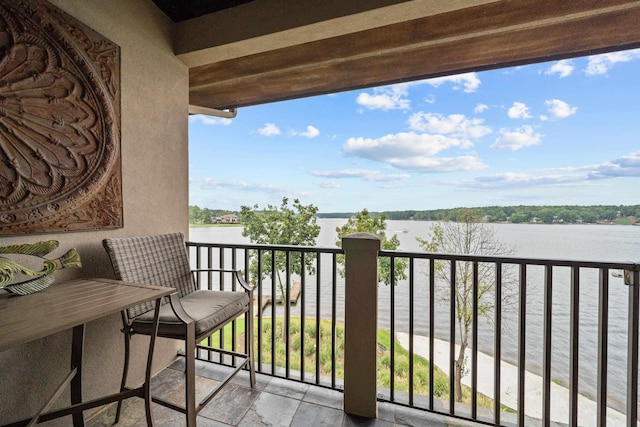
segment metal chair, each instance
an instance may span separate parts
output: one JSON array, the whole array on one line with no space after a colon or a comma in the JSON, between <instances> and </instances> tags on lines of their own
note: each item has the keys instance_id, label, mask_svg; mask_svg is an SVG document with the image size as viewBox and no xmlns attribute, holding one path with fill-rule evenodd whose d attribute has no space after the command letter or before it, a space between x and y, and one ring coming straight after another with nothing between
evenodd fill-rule
<instances>
[{"instance_id":1,"label":"metal chair","mask_svg":"<svg viewBox=\"0 0 640 427\"><path fill-rule=\"evenodd\" d=\"M236 270L211 269L205 270L191 270L183 234L175 233L154 236L104 239L103 245L109 256L117 279L121 280L176 288L177 293L172 295L168 303L164 302L159 309L158 337L185 340L185 365L186 384L184 408L155 397L153 401L186 414L187 427L196 426L196 415L241 369L249 367L251 388L255 386L255 371L253 359L253 340L252 289ZM200 402L196 404L195 393L195 355L199 348L233 356L240 360L231 374ZM126 381L129 367L130 339L133 334L151 334L155 308L153 303L146 303L129 308L122 315L125 340L125 357L121 389L126 391ZM223 350L202 345L202 341L241 315L245 316L245 353ZM194 275L204 271L215 271L233 275L233 279L242 286L243 291L217 291L197 289ZM118 405L115 423L119 421L122 401Z\"/></svg>"}]
</instances>

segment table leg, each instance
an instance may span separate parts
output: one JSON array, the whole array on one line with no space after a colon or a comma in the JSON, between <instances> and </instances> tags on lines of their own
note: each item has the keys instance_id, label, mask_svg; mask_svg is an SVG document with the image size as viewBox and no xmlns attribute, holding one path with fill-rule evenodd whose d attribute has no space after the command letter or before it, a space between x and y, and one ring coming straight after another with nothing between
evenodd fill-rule
<instances>
[{"instance_id":1,"label":"table leg","mask_svg":"<svg viewBox=\"0 0 640 427\"><path fill-rule=\"evenodd\" d=\"M76 369L76 373L71 381L70 388L72 405L82 403L82 365L84 341L85 325L84 324L73 327L71 360L71 368L72 370ZM82 412L72 414L74 427L84 426L84 416Z\"/></svg>"},{"instance_id":2,"label":"table leg","mask_svg":"<svg viewBox=\"0 0 640 427\"><path fill-rule=\"evenodd\" d=\"M153 426L153 421L151 411L151 402L152 400L150 388L151 382L152 367L153 355L157 334L159 319L159 315L161 303L161 297L155 300L155 310L153 322L153 329L150 338L145 376L145 382L143 386L144 393L145 407L147 426L149 427Z\"/></svg>"}]
</instances>

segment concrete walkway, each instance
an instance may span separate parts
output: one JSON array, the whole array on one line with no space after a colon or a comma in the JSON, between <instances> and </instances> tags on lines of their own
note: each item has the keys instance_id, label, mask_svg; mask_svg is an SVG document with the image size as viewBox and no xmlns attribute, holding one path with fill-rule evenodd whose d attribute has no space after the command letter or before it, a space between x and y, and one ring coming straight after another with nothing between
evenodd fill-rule
<instances>
[{"instance_id":1,"label":"concrete walkway","mask_svg":"<svg viewBox=\"0 0 640 427\"><path fill-rule=\"evenodd\" d=\"M525 414L533 418L542 419L543 378L527 371L525 375ZM501 361L501 404L517 411L518 370L516 365ZM566 424L569 420L569 399L570 395L568 389L552 382L551 387L551 421ZM484 353L478 352L478 392L492 399L494 395L494 358ZM578 405L579 411L578 422L580 426L596 426L597 407L596 402L578 394ZM449 343L442 340L434 339L434 364L447 375L449 375ZM414 353L429 360L429 338L422 336L414 336ZM607 426L618 426L625 425L626 421L625 415L608 407L607 412ZM409 335L405 333L397 333L396 338L405 349L409 349ZM462 378L462 384L471 387L471 377L467 375ZM471 351L467 348L467 359L471 361ZM460 347L456 346L456 355Z\"/></svg>"}]
</instances>

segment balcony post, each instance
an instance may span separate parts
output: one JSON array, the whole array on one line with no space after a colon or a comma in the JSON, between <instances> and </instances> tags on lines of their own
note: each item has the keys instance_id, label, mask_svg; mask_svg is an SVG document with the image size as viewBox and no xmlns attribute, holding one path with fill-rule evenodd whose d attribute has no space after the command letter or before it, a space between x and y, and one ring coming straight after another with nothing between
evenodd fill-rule
<instances>
[{"instance_id":1,"label":"balcony post","mask_svg":"<svg viewBox=\"0 0 640 427\"><path fill-rule=\"evenodd\" d=\"M354 233L342 238L342 247L345 252L345 338L344 361L344 412L350 414L368 418L377 418L377 287L378 286L377 265L378 252L381 247L381 239L377 235L366 233Z\"/></svg>"}]
</instances>

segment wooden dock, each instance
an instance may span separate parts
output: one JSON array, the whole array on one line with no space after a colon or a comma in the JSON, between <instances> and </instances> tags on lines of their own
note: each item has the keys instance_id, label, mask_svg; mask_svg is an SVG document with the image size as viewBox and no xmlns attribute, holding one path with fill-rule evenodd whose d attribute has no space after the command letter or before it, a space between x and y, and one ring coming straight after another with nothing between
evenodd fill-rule
<instances>
[{"instance_id":1,"label":"wooden dock","mask_svg":"<svg viewBox=\"0 0 640 427\"><path fill-rule=\"evenodd\" d=\"M289 292L289 300L290 304L296 304L299 298L301 290L300 291L301 283L299 282L294 282L294 283ZM282 297L279 293L276 297L276 303L278 304L282 304Z\"/></svg>"},{"instance_id":2,"label":"wooden dock","mask_svg":"<svg viewBox=\"0 0 640 427\"><path fill-rule=\"evenodd\" d=\"M253 315L256 316L265 309L268 304L272 303L272 298L269 294L265 296L262 296L261 301L258 301L258 297L254 295L253 302ZM289 292L289 300L290 304L296 304L300 296L301 290L301 283L295 281ZM277 294L276 299L276 304L282 304L282 296Z\"/></svg>"}]
</instances>

